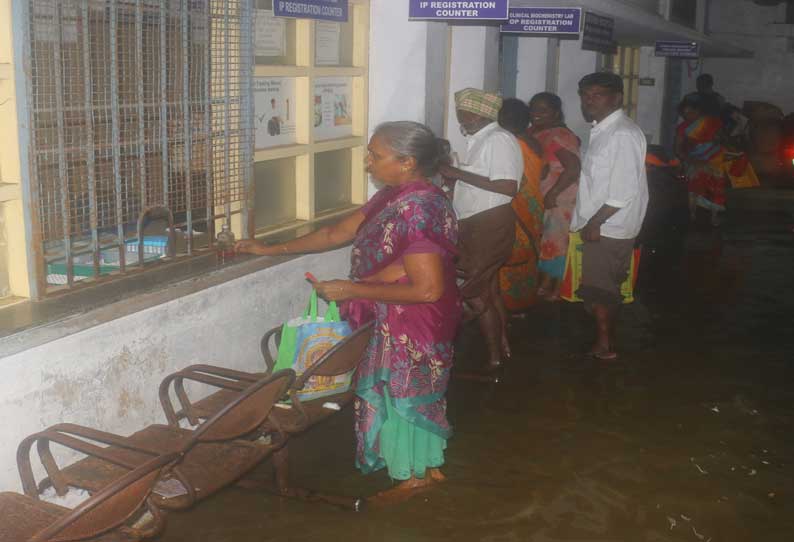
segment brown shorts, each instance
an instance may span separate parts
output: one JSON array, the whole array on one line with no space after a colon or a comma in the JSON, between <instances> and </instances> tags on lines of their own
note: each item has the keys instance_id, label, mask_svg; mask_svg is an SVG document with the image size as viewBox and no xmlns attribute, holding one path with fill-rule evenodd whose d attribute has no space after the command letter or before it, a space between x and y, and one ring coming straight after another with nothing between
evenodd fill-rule
<instances>
[{"instance_id":1,"label":"brown shorts","mask_svg":"<svg viewBox=\"0 0 794 542\"><path fill-rule=\"evenodd\" d=\"M488 296L491 284L500 268L511 257L515 238L515 230L516 216L510 204L504 204L459 221L460 256L458 262L458 268L464 279L460 292L465 299Z\"/></svg>"},{"instance_id":2,"label":"brown shorts","mask_svg":"<svg viewBox=\"0 0 794 542\"><path fill-rule=\"evenodd\" d=\"M577 295L587 304L614 305L622 303L621 286L628 276L635 239L615 239L602 236L598 242L584 242L582 258L582 278L580 287L577 291Z\"/></svg>"}]
</instances>

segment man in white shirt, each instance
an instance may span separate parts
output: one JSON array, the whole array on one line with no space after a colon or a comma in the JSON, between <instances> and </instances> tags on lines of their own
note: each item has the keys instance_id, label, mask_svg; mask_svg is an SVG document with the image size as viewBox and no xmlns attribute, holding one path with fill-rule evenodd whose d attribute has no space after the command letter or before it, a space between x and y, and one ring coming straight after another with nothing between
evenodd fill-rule
<instances>
[{"instance_id":1,"label":"man in white shirt","mask_svg":"<svg viewBox=\"0 0 794 542\"><path fill-rule=\"evenodd\" d=\"M499 126L496 122L502 101L499 96L476 89L468 88L455 93L456 111L461 129L467 137L467 154L460 167L442 166L441 173L448 179L457 180L454 190L453 205L459 220L460 255L458 265L464 277L461 292L466 301L478 316L480 327L487 342L489 355L488 364L490 369L496 369L510 353L506 332L507 315L499 289L498 271L511 255L515 237L515 217L510 204L517 191L523 175L523 158L517 141L513 135Z\"/></svg>"},{"instance_id":2,"label":"man in white shirt","mask_svg":"<svg viewBox=\"0 0 794 542\"><path fill-rule=\"evenodd\" d=\"M571 231L579 231L583 240L582 271L581 286L577 292L596 319L597 338L590 354L600 359L615 359L617 355L614 348L614 328L617 311L622 301L621 285L627 277L635 240L644 220L648 199L645 159L647 143L643 131L622 111L623 87L621 76L610 73L600 72L585 76L579 83L582 112L586 120L593 122L589 146L583 161L576 206L571 223Z\"/></svg>"}]
</instances>

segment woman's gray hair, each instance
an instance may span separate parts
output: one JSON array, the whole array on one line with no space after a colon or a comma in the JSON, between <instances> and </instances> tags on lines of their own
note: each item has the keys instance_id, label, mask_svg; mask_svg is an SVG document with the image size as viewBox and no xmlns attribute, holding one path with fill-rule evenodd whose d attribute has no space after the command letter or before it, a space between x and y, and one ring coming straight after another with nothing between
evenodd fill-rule
<instances>
[{"instance_id":1,"label":"woman's gray hair","mask_svg":"<svg viewBox=\"0 0 794 542\"><path fill-rule=\"evenodd\" d=\"M426 177L431 177L436 174L440 165L449 159L449 143L444 140L436 138L435 134L425 125L410 121L397 121L383 123L376 127L374 134L383 138L384 142L400 157L410 157L416 160L416 170Z\"/></svg>"}]
</instances>

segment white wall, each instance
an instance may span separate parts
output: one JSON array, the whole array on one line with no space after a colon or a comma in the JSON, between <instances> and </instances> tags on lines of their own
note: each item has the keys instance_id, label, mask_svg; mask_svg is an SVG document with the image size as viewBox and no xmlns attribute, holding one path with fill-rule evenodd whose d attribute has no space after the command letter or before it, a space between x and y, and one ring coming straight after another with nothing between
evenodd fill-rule
<instances>
[{"instance_id":1,"label":"white wall","mask_svg":"<svg viewBox=\"0 0 794 542\"><path fill-rule=\"evenodd\" d=\"M165 422L158 401L158 386L163 377L190 364L206 362L249 371L262 369L264 365L259 350L259 340L264 332L303 310L310 291L303 278L304 271L311 271L323 279L346 277L349 269L347 249L331 253L302 257L88 329L5 358L0 359L3 376L0 387L0 491L20 489L15 457L17 444L26 436L58 422L72 422L122 434L129 434L149 424Z\"/></svg>"},{"instance_id":2,"label":"white wall","mask_svg":"<svg viewBox=\"0 0 794 542\"><path fill-rule=\"evenodd\" d=\"M389 0L372 0L370 7L370 27L369 134L379 124L386 121L407 120L430 124L439 137L443 134L444 122L446 63L446 23L408 20L408 2ZM378 189L370 179L369 193L372 194ZM443 51L438 50L439 45L443 47Z\"/></svg>"},{"instance_id":3,"label":"white wall","mask_svg":"<svg viewBox=\"0 0 794 542\"><path fill-rule=\"evenodd\" d=\"M589 140L590 124L585 121L582 115L578 93L578 82L584 76L595 71L597 66L596 62L597 56L595 52L582 50L580 40L561 40L557 93L561 98L567 126L579 136L582 141L582 150L586 148Z\"/></svg>"},{"instance_id":4,"label":"white wall","mask_svg":"<svg viewBox=\"0 0 794 542\"><path fill-rule=\"evenodd\" d=\"M401 120L409 120L420 122L425 121L426 50L428 22L408 20L408 2L398 2L391 0L373 0L371 4L370 19L370 46L369 123L371 129L384 121Z\"/></svg>"},{"instance_id":5,"label":"white wall","mask_svg":"<svg viewBox=\"0 0 794 542\"><path fill-rule=\"evenodd\" d=\"M660 8L660 0L623 0L628 3L633 4L637 7L644 10L649 12L658 13Z\"/></svg>"},{"instance_id":6,"label":"white wall","mask_svg":"<svg viewBox=\"0 0 794 542\"><path fill-rule=\"evenodd\" d=\"M640 78L652 78L656 81L654 86L639 86L637 122L648 138L649 143L660 144L662 115L664 105L665 83L665 70L666 62L664 58L654 56L654 47L642 47L640 51Z\"/></svg>"},{"instance_id":7,"label":"white wall","mask_svg":"<svg viewBox=\"0 0 794 542\"><path fill-rule=\"evenodd\" d=\"M461 156L465 155L466 145L465 139L460 133L455 113L454 93L468 87L494 91L499 87L498 28L491 26L452 26L451 31L451 49L448 102L447 106L446 137L450 141L453 150Z\"/></svg>"},{"instance_id":8,"label":"white wall","mask_svg":"<svg viewBox=\"0 0 794 542\"><path fill-rule=\"evenodd\" d=\"M516 91L517 98L527 101L536 94L546 90L546 66L548 46L548 39L522 36L518 40L518 53Z\"/></svg>"},{"instance_id":9,"label":"white wall","mask_svg":"<svg viewBox=\"0 0 794 542\"><path fill-rule=\"evenodd\" d=\"M774 31L770 23L784 21L785 6L763 7L744 0L712 0L709 18L709 27L715 38L730 40L747 49L755 51L755 59L725 59L709 58L704 60L702 68L690 78L690 88L694 88L694 80L699 72L710 73L715 77L715 89L726 97L728 101L740 107L745 100L770 102L780 107L786 112L794 111L794 52L787 51L787 39L773 36Z\"/></svg>"},{"instance_id":10,"label":"white wall","mask_svg":"<svg viewBox=\"0 0 794 542\"><path fill-rule=\"evenodd\" d=\"M427 55L425 77L426 84L425 89L425 100L426 104L425 123L440 137L444 135L446 116L447 84L447 73L448 43L449 33L447 24L443 22L429 22L427 31L426 54Z\"/></svg>"}]
</instances>

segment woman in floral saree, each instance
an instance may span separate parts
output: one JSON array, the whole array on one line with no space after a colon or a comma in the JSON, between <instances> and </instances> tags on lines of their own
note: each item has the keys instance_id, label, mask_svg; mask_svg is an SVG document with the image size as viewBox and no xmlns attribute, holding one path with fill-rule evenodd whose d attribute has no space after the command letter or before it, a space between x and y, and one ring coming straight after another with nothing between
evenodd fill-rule
<instances>
[{"instance_id":1,"label":"woman in floral saree","mask_svg":"<svg viewBox=\"0 0 794 542\"><path fill-rule=\"evenodd\" d=\"M440 471L451 429L446 417L446 391L453 359L453 341L461 316L462 307L456 283L455 262L458 225L451 204L442 191L429 182L443 157L443 147L427 127L414 122L393 122L378 126L368 146L367 169L372 176L385 185L365 206L337 224L280 245L265 245L257 240L238 241L237 251L269 255L322 251L353 241L350 280L335 280L315 283L316 290L327 300L343 301L343 313L353 329L374 318L376 331L356 374L355 428L357 439L356 464L365 474L385 467L400 484L380 495L383 500L398 500L444 479Z\"/></svg>"},{"instance_id":2,"label":"woman in floral saree","mask_svg":"<svg viewBox=\"0 0 794 542\"><path fill-rule=\"evenodd\" d=\"M689 186L690 200L690 216L694 219L697 206L703 207L711 212L712 224L717 225L719 221L718 213L725 210L727 179L725 169L725 151L720 141L723 124L720 118L705 114L702 100L696 95L684 99L679 106L678 111L683 120L677 127L676 140L676 153L683 163Z\"/></svg>"},{"instance_id":3,"label":"woman in floral saree","mask_svg":"<svg viewBox=\"0 0 794 542\"><path fill-rule=\"evenodd\" d=\"M558 301L560 285L564 276L571 218L575 207L581 166L579 138L565 125L561 99L555 94L544 92L534 95L529 102L532 126L527 132L540 142L544 150L544 157L549 166L547 172L540 181L540 189L543 195L544 219L540 253L538 295L549 301Z\"/></svg>"}]
</instances>

